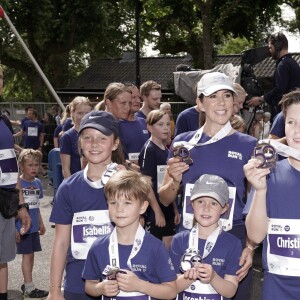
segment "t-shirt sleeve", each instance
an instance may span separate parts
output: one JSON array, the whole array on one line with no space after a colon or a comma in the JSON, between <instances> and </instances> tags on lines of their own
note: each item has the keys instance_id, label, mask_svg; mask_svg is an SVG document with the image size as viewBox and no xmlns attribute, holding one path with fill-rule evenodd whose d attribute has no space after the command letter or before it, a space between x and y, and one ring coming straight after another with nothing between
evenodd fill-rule
<instances>
[{"instance_id":1,"label":"t-shirt sleeve","mask_svg":"<svg viewBox=\"0 0 300 300\"><path fill-rule=\"evenodd\" d=\"M182 250L183 244L182 245L183 241L182 236L181 234L176 234L173 238L171 243L170 252L170 257L174 266L174 267L176 274L181 274L180 267L180 262L184 251Z\"/></svg>"},{"instance_id":2,"label":"t-shirt sleeve","mask_svg":"<svg viewBox=\"0 0 300 300\"><path fill-rule=\"evenodd\" d=\"M72 151L72 144L71 137L67 134L65 133L60 139L59 148L60 146L60 151L62 154L66 154L71 155Z\"/></svg>"},{"instance_id":3,"label":"t-shirt sleeve","mask_svg":"<svg viewBox=\"0 0 300 300\"><path fill-rule=\"evenodd\" d=\"M83 270L82 274L82 278L86 280L97 280L102 281L103 277L102 275L102 271L100 268L97 257L101 251L101 243L100 245L97 239L92 245L88 253ZM104 249L105 252L108 249Z\"/></svg>"},{"instance_id":4,"label":"t-shirt sleeve","mask_svg":"<svg viewBox=\"0 0 300 300\"><path fill-rule=\"evenodd\" d=\"M242 246L241 241L237 238L235 238L235 242L231 243L231 250L227 258L227 260L225 274L229 275L236 276L236 272L240 269L239 262L239 260L241 256L242 250Z\"/></svg>"}]
</instances>

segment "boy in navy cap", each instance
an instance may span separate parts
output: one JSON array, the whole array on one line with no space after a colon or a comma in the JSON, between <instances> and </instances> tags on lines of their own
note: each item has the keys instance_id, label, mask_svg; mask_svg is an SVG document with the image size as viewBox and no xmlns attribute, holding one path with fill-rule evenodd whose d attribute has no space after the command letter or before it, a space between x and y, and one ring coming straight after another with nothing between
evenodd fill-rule
<instances>
[{"instance_id":1,"label":"boy in navy cap","mask_svg":"<svg viewBox=\"0 0 300 300\"><path fill-rule=\"evenodd\" d=\"M222 225L220 221L220 216L228 210L229 194L228 184L220 177L216 175L203 174L196 182L191 192L190 200L194 211L194 219L196 224L191 231L183 231L174 236L171 247L170 256L172 260L176 271L179 275L176 282L177 285L178 299L205 299L206 296L210 299L221 299L220 295L224 297L223 299L229 299L235 295L238 286L238 282L236 273L239 268L239 258L242 252L242 248L240 240L229 233L222 230Z\"/></svg>"}]
</instances>

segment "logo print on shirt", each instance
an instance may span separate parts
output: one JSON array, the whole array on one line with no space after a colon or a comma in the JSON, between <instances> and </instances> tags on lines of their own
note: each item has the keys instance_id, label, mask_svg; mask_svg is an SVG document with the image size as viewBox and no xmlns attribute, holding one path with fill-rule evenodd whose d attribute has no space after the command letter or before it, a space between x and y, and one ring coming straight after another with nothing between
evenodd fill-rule
<instances>
[{"instance_id":1,"label":"logo print on shirt","mask_svg":"<svg viewBox=\"0 0 300 300\"><path fill-rule=\"evenodd\" d=\"M232 158L240 160L242 160L243 157L241 153L234 151L228 151L228 158Z\"/></svg>"}]
</instances>

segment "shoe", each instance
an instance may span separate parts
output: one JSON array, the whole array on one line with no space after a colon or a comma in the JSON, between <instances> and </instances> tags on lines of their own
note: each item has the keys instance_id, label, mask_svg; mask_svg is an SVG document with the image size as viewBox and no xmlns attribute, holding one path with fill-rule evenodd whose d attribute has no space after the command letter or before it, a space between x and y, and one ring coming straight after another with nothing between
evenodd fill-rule
<instances>
[{"instance_id":1,"label":"shoe","mask_svg":"<svg viewBox=\"0 0 300 300\"><path fill-rule=\"evenodd\" d=\"M48 296L49 292L48 291L40 290L35 288L34 290L29 293L25 290L25 286L26 285L22 284L21 289L24 296L24 298L38 299L42 299Z\"/></svg>"}]
</instances>

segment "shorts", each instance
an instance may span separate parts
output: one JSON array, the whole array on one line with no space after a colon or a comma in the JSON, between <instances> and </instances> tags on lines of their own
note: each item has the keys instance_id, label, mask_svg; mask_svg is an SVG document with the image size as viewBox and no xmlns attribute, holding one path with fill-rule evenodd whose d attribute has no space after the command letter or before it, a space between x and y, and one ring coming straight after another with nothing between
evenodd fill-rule
<instances>
[{"instance_id":1,"label":"shorts","mask_svg":"<svg viewBox=\"0 0 300 300\"><path fill-rule=\"evenodd\" d=\"M16 243L17 247L17 254L30 254L32 253L41 251L42 249L41 250L40 236L38 232L34 232L29 234L21 235L21 239L20 243Z\"/></svg>"},{"instance_id":2,"label":"shorts","mask_svg":"<svg viewBox=\"0 0 300 300\"><path fill-rule=\"evenodd\" d=\"M15 231L15 218L5 219L0 212L0 264L3 264L11 261L15 259L16 253Z\"/></svg>"},{"instance_id":3,"label":"shorts","mask_svg":"<svg viewBox=\"0 0 300 300\"><path fill-rule=\"evenodd\" d=\"M166 219L166 226L162 227L159 227L155 225L155 222L146 222L146 231L150 233L157 238L161 240L164 238L162 237L170 236L174 236L176 232L176 228L174 223L174 219Z\"/></svg>"}]
</instances>

